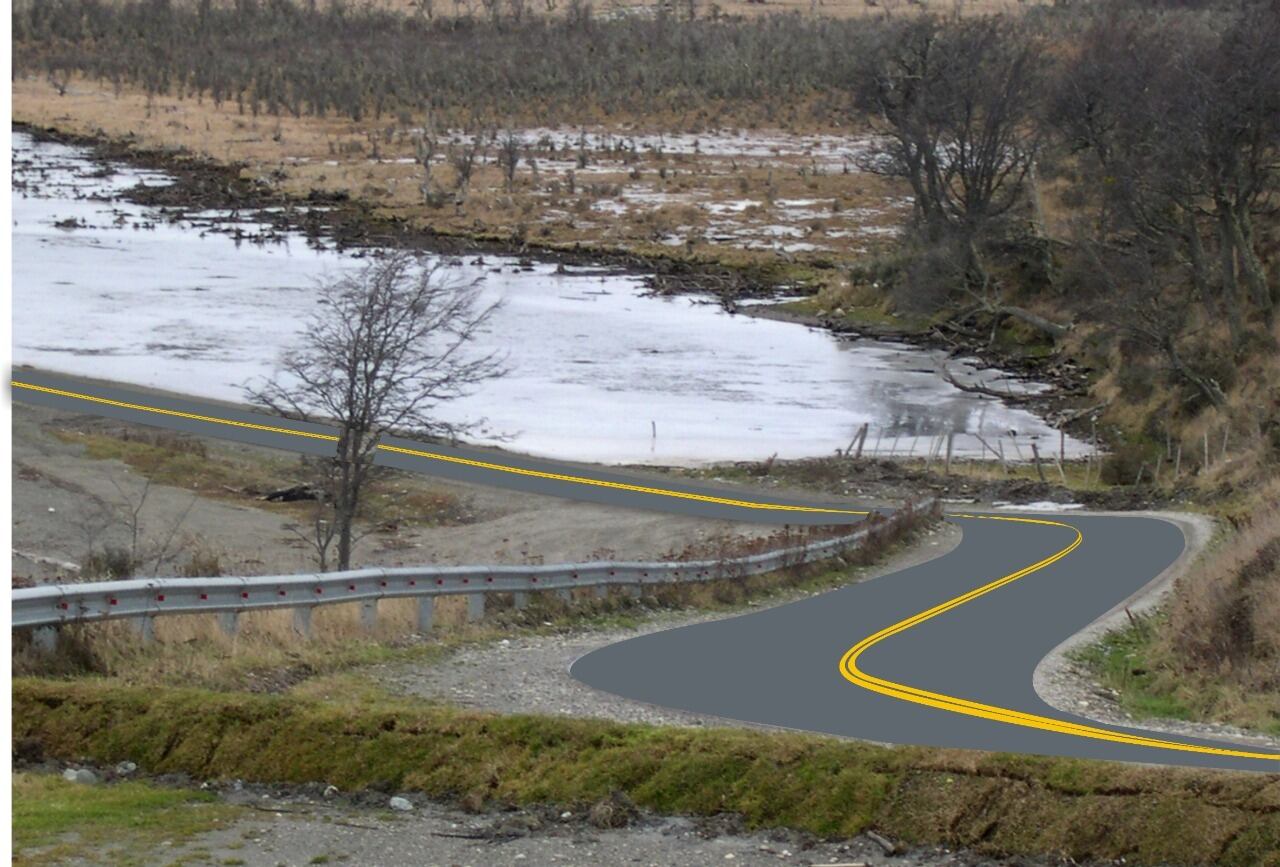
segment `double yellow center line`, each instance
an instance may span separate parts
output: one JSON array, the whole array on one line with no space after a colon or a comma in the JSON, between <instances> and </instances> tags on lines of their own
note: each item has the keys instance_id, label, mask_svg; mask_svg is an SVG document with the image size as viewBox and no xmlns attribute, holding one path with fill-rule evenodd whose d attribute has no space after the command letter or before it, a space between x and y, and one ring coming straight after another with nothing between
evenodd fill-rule
<instances>
[{"instance_id":1,"label":"double yellow center line","mask_svg":"<svg viewBox=\"0 0 1280 867\"><path fill-rule=\"evenodd\" d=\"M867 674L858 667L858 659L870 648L891 637L1058 562L1082 544L1083 535L1077 527L1049 519L957 514L950 518L999 521L1066 528L1075 534L1071 543L1042 560L898 622L863 639L845 653L839 664L841 674L853 684L900 700L1003 723L1096 740L1176 751L1280 762L1280 754L1208 746L1143 736L1016 711L913 687ZM746 509L848 515L868 515L867 511L776 504L674 490L519 467L417 449L378 444L380 450L484 470L654 496L710 503ZM12 387L150 414L192 420L205 423L337 443L337 435L186 412L11 380Z\"/></svg>"},{"instance_id":2,"label":"double yellow center line","mask_svg":"<svg viewBox=\"0 0 1280 867\"><path fill-rule=\"evenodd\" d=\"M1185 752L1280 762L1280 754L1210 746L1144 736L1017 711L918 688L870 675L858 668L858 659L870 648L891 637L1047 567L1066 557L1083 543L1083 533L1075 526L1054 520L1005 516L955 514L947 517L974 520L988 520L1057 527L1072 531L1074 537L1069 544L1042 560L955 597L885 628L863 639L848 650L840 660L840 672L847 680L866 689L901 700L964 715L982 718L1014 725L1102 741Z\"/></svg>"}]
</instances>

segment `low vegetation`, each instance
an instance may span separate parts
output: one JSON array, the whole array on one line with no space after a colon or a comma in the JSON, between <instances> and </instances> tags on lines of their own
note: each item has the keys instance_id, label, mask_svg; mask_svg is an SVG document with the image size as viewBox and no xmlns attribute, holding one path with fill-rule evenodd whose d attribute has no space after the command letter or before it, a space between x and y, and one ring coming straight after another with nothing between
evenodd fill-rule
<instances>
[{"instance_id":1,"label":"low vegetation","mask_svg":"<svg viewBox=\"0 0 1280 867\"><path fill-rule=\"evenodd\" d=\"M1166 607L1156 616L1135 618L1128 626L1105 637L1102 642L1081 652L1080 658L1106 686L1116 690L1124 707L1136 715L1228 722L1280 736L1280 512L1274 506L1258 514L1247 527L1225 539L1190 573L1178 582Z\"/></svg>"},{"instance_id":2,"label":"low vegetation","mask_svg":"<svg viewBox=\"0 0 1280 867\"><path fill-rule=\"evenodd\" d=\"M79 564L81 579L121 579L147 573L210 576L224 574L223 554L188 532L180 512L167 527L143 526L151 485L164 485L188 491L195 497L237 504L279 514L302 528L327 516L329 499L317 479L323 477L314 459L279 456L141 426L108 424L94 421L84 424L57 424L50 431L57 439L83 447L87 459L122 462L138 474L144 484L137 492L118 488L114 497L92 504L86 496L85 533L88 547ZM451 526L473 522L478 517L465 496L424 483L418 476L378 466L371 473L361 499L358 534L380 533L389 540L399 529L420 526ZM311 542L309 530L297 529L304 545ZM119 530L117 542L106 541L112 530Z\"/></svg>"},{"instance_id":3,"label":"low vegetation","mask_svg":"<svg viewBox=\"0 0 1280 867\"><path fill-rule=\"evenodd\" d=\"M88 756L100 762L131 760L150 772L185 772L195 777L328 783L348 791L374 787L384 791L411 790L477 807L535 803L588 804L620 790L640 805L668 814L740 813L751 827L785 826L841 837L872 828L899 840L971 846L992 854L1054 852L1076 859L1119 859L1138 864L1201 863L1246 867L1280 864L1280 813L1275 780L1267 776L1175 771L1079 761L920 749L892 749L819 737L734 730L687 730L583 720L470 713L373 695L359 687L330 689L327 699L216 694L192 689L116 688L87 682L57 684L18 679L14 684L14 738L38 738L50 756Z\"/></svg>"},{"instance_id":4,"label":"low vegetation","mask_svg":"<svg viewBox=\"0 0 1280 867\"><path fill-rule=\"evenodd\" d=\"M362 623L359 604L324 605L313 610L310 637L304 639L294 629L289 610L249 612L241 616L235 636L222 632L215 615L187 615L156 618L154 642L143 643L128 623L113 621L62 627L55 652L49 654L31 643L27 634L16 635L11 669L15 676L88 677L125 686L192 686L225 691L280 692L312 679L378 663L412 661L425 664L459 645L531 633L635 625L663 610L731 611L746 605L839 586L861 579L867 569L914 539L933 519L923 515L920 522L897 533L883 533L835 561L742 578L658 586L639 599L617 593L599 599L589 587L576 591L571 604L549 594L534 594L527 609L516 610L509 595L490 594L484 621L468 623L465 597L441 597L435 601L431 636L416 634L416 601L407 598L380 602L377 629L371 635ZM737 557L770 547L800 544L796 535L781 534L749 543L733 538L714 538L688 550L669 552L669 560Z\"/></svg>"},{"instance_id":5,"label":"low vegetation","mask_svg":"<svg viewBox=\"0 0 1280 867\"><path fill-rule=\"evenodd\" d=\"M153 786L144 782L122 782L107 786L73 783L56 776L20 772L14 774L12 783L14 866L29 867L73 861L131 867L154 863L152 850L163 842L174 843L227 825L238 813L238 809L215 803L217 797L211 793Z\"/></svg>"}]
</instances>

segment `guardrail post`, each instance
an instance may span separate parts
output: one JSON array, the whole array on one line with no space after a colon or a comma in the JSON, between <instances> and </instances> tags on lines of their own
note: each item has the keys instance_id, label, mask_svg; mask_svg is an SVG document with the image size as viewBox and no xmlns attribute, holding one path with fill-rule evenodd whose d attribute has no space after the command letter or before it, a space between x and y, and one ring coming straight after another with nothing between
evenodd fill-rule
<instances>
[{"instance_id":1,"label":"guardrail post","mask_svg":"<svg viewBox=\"0 0 1280 867\"><path fill-rule=\"evenodd\" d=\"M622 585L622 592L627 596L633 598L640 598L643 594L643 586L640 584L628 584L626 585Z\"/></svg>"},{"instance_id":2,"label":"guardrail post","mask_svg":"<svg viewBox=\"0 0 1280 867\"><path fill-rule=\"evenodd\" d=\"M311 634L311 618L313 606L298 606L293 609L293 629L295 633L304 638L310 638Z\"/></svg>"},{"instance_id":3,"label":"guardrail post","mask_svg":"<svg viewBox=\"0 0 1280 867\"><path fill-rule=\"evenodd\" d=\"M45 626L33 629L31 633L31 639L34 646L41 652L51 654L55 652L57 648L58 636L58 628L53 626Z\"/></svg>"},{"instance_id":4,"label":"guardrail post","mask_svg":"<svg viewBox=\"0 0 1280 867\"><path fill-rule=\"evenodd\" d=\"M530 600L529 593L520 591L513 592L513 605L516 610L524 610L528 608Z\"/></svg>"},{"instance_id":5,"label":"guardrail post","mask_svg":"<svg viewBox=\"0 0 1280 867\"><path fill-rule=\"evenodd\" d=\"M593 595L598 599L607 599L609 595L609 584L597 584L593 589Z\"/></svg>"},{"instance_id":6,"label":"guardrail post","mask_svg":"<svg viewBox=\"0 0 1280 867\"><path fill-rule=\"evenodd\" d=\"M154 640L154 618L148 615L143 615L129 618L130 624L138 637L145 643L149 643Z\"/></svg>"},{"instance_id":7,"label":"guardrail post","mask_svg":"<svg viewBox=\"0 0 1280 867\"><path fill-rule=\"evenodd\" d=\"M475 622L480 620L484 617L486 600L484 592L477 592L468 594L467 618L468 622Z\"/></svg>"},{"instance_id":8,"label":"guardrail post","mask_svg":"<svg viewBox=\"0 0 1280 867\"><path fill-rule=\"evenodd\" d=\"M434 607L434 597L422 597L417 600L417 631L424 634L430 632L433 623Z\"/></svg>"},{"instance_id":9,"label":"guardrail post","mask_svg":"<svg viewBox=\"0 0 1280 867\"><path fill-rule=\"evenodd\" d=\"M573 600L571 588L561 588L553 591L556 597L565 604L571 604Z\"/></svg>"},{"instance_id":10,"label":"guardrail post","mask_svg":"<svg viewBox=\"0 0 1280 867\"><path fill-rule=\"evenodd\" d=\"M366 634L374 632L377 626L378 606L378 600L373 599L361 601L361 622L362 628Z\"/></svg>"},{"instance_id":11,"label":"guardrail post","mask_svg":"<svg viewBox=\"0 0 1280 867\"><path fill-rule=\"evenodd\" d=\"M218 620L219 626L224 634L232 637L236 636L238 632L239 612L235 611L225 611L218 614Z\"/></svg>"}]
</instances>

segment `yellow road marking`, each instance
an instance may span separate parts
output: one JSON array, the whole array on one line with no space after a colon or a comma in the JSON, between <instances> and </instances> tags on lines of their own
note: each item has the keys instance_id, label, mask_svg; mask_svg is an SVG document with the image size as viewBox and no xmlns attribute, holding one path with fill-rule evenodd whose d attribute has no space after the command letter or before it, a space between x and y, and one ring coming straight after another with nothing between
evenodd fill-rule
<instances>
[{"instance_id":1,"label":"yellow road marking","mask_svg":"<svg viewBox=\"0 0 1280 867\"><path fill-rule=\"evenodd\" d=\"M1211 747L1128 734L988 705L913 687L869 675L858 668L857 661L863 652L881 641L1048 566L1073 552L1084 539L1078 528L1057 521L1006 516L951 515L956 518L994 520L1062 527L1076 532L1076 538L1068 546L1038 562L876 632L848 650L839 664L842 676L864 688L899 699L962 714L1081 737L1149 747L1226 756L1280 761L1280 755ZM415 449L379 444L381 450L500 472L618 490L753 509L829 514L866 515L870 512L862 511L763 503L521 468ZM14 387L138 411L210 423L337 443L337 436L155 407L11 380Z\"/></svg>"},{"instance_id":2,"label":"yellow road marking","mask_svg":"<svg viewBox=\"0 0 1280 867\"><path fill-rule=\"evenodd\" d=\"M408 455L490 471L650 495L730 506L745 509L819 514L868 515L868 511L775 504L723 497L530 469L416 449L380 444L378 450ZM138 411L273 433L337 442L337 435L315 433L286 428L172 410L146 405L114 400L93 395L42 386L11 380L14 387Z\"/></svg>"},{"instance_id":3,"label":"yellow road marking","mask_svg":"<svg viewBox=\"0 0 1280 867\"><path fill-rule=\"evenodd\" d=\"M11 385L14 387L139 411L174 417L184 418L204 422L290 435L321 440L337 442L338 436L316 433L197 414L132 403L11 380Z\"/></svg>"},{"instance_id":4,"label":"yellow road marking","mask_svg":"<svg viewBox=\"0 0 1280 867\"><path fill-rule=\"evenodd\" d=\"M1040 570L1066 557L1083 542L1083 533L1074 526L1053 520L1007 516L965 515L959 514L948 517L965 519L1002 521L1060 527L1074 531L1075 537L1070 544L1038 562L891 625L865 638L847 651L840 661L840 672L847 680L866 689L904 701L942 709L950 712L1079 737L1177 751L1273 761L1280 761L1280 754L1209 746L1149 737L1012 710L913 687L871 675L861 670L856 662L866 650L890 637Z\"/></svg>"}]
</instances>

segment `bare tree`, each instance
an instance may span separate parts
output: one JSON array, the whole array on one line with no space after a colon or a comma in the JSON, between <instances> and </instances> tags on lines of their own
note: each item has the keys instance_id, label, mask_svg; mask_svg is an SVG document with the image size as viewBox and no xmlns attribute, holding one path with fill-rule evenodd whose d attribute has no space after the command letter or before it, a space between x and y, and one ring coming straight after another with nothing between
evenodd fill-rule
<instances>
[{"instance_id":1,"label":"bare tree","mask_svg":"<svg viewBox=\"0 0 1280 867\"><path fill-rule=\"evenodd\" d=\"M1041 47L1027 28L997 17L968 19L923 15L889 25L887 34L859 64L855 96L881 134L878 146L863 163L865 169L906 178L914 194L916 228L926 253L940 265L932 274L952 273L951 286L962 287L977 307L998 321L1010 315L1058 339L1070 328L1003 301L1003 289L984 263L983 244L993 239L1027 234L1033 223L1029 217L1020 233L1008 218L1018 208L1029 210L1028 184L1033 175L1040 134L1034 120L1042 69L1037 59ZM946 299L931 289L937 303Z\"/></svg>"},{"instance_id":2,"label":"bare tree","mask_svg":"<svg viewBox=\"0 0 1280 867\"><path fill-rule=\"evenodd\" d=\"M990 224L1024 201L1024 183L1033 164L1039 141L1031 121L1040 74L1036 58L1040 47L1027 31L1000 18L947 19L925 14L898 24L859 68L858 102L870 112L884 138L868 167L905 177L912 187L920 220L931 242L958 234L965 243L978 239Z\"/></svg>"},{"instance_id":3,"label":"bare tree","mask_svg":"<svg viewBox=\"0 0 1280 867\"><path fill-rule=\"evenodd\" d=\"M439 142L429 122L422 132L414 136L415 156L418 163L423 168L423 180L419 187L424 203L431 205L435 196L432 184L432 166L439 149Z\"/></svg>"},{"instance_id":4,"label":"bare tree","mask_svg":"<svg viewBox=\"0 0 1280 867\"><path fill-rule=\"evenodd\" d=\"M464 136L462 141L449 148L448 157L455 174L455 188L460 199L465 199L477 158L483 158L483 137L479 133L469 136Z\"/></svg>"},{"instance_id":5,"label":"bare tree","mask_svg":"<svg viewBox=\"0 0 1280 867\"><path fill-rule=\"evenodd\" d=\"M506 372L497 354L472 352L469 346L486 325L498 304L482 304L479 284L448 281L437 266L427 264L413 254L401 252L382 257L359 272L335 279L321 287L321 302L299 345L286 353L274 379L245 388L250 401L287 416L336 424L339 438L334 459L325 462L317 482L323 492L321 513L317 515L315 544L322 567L327 569L329 544L337 543L336 568L350 568L356 524L381 438L392 431L455 436L473 425L443 422L435 413L440 405L468 394L479 384Z\"/></svg>"},{"instance_id":6,"label":"bare tree","mask_svg":"<svg viewBox=\"0 0 1280 867\"><path fill-rule=\"evenodd\" d=\"M498 151L497 156L499 164L503 171L506 189L509 193L513 188L516 171L525 145L523 139L513 131L507 131L498 142Z\"/></svg>"},{"instance_id":7,"label":"bare tree","mask_svg":"<svg viewBox=\"0 0 1280 867\"><path fill-rule=\"evenodd\" d=\"M1101 203L1100 240L1110 243L1137 243L1160 252L1180 271L1183 290L1227 323L1233 348L1242 345L1250 306L1262 312L1270 323L1278 296L1261 263L1255 217L1275 214L1280 176L1280 61L1273 48L1280 35L1280 20L1258 7L1221 30L1201 20L1138 15L1122 19L1102 18L1084 33L1080 51L1066 64L1055 84L1049 115L1069 146L1081 155L1080 167Z\"/></svg>"}]
</instances>

